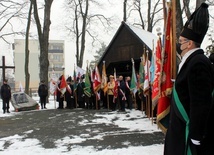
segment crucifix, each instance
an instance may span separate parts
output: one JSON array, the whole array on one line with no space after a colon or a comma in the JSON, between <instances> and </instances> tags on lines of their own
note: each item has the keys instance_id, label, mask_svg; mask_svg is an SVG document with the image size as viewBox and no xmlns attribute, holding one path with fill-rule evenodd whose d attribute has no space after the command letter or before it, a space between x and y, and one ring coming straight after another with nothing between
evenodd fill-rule
<instances>
[{"instance_id":1,"label":"crucifix","mask_svg":"<svg viewBox=\"0 0 214 155\"><path fill-rule=\"evenodd\" d=\"M5 69L10 69L8 68L14 69L16 67L14 66L5 66L5 56L2 56L2 66L0 66L1 69L2 67L2 72L3 82L5 79Z\"/></svg>"}]
</instances>

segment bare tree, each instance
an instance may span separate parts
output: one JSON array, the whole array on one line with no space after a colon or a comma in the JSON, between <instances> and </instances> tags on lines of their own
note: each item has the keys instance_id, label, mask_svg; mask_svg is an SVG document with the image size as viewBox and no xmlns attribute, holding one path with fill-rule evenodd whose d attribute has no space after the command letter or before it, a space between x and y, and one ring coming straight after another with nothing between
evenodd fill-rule
<instances>
[{"instance_id":1,"label":"bare tree","mask_svg":"<svg viewBox=\"0 0 214 155\"><path fill-rule=\"evenodd\" d=\"M145 23L147 23L147 31L152 32L153 28L159 21L163 20L163 16L159 16L160 13L163 9L162 5L160 0L155 1L155 2L151 0L148 0L147 5L146 7L145 4L141 3L146 1L140 0L133 0L133 9L132 8L130 12L137 12L139 16L140 22L138 23L133 23L136 25L140 25L144 30L145 28ZM147 9L147 13L146 14L145 11L146 9L141 9L143 8L147 8ZM146 16L143 16L144 15Z\"/></svg>"},{"instance_id":2,"label":"bare tree","mask_svg":"<svg viewBox=\"0 0 214 155\"><path fill-rule=\"evenodd\" d=\"M101 7L101 4L100 4L94 0L67 0L67 5L69 10L72 10L68 13L72 16L69 18L73 20L71 22L67 27L66 25L67 30L75 36L76 52L76 62L77 66L82 67L86 44L86 40L87 36L91 38L92 40L92 46L96 41L100 42L100 41L96 32L97 27L98 23L101 23L104 28L109 26L110 24L110 18L106 18L105 16L101 14L97 14L93 13L89 14L88 12L90 8L90 5L95 5L92 7ZM70 13L73 12L74 14Z\"/></svg>"},{"instance_id":3,"label":"bare tree","mask_svg":"<svg viewBox=\"0 0 214 155\"><path fill-rule=\"evenodd\" d=\"M12 35L25 35L25 32L21 30L15 30L15 28L13 26L13 19L16 20L26 19L25 15L27 14L24 12L23 11L26 6L27 6L28 2L24 1L24 2L19 1L19 2L11 0L10 1L6 0L1 0L0 3L0 21L1 19L0 26L0 39L1 39L7 43L9 44L12 42L8 41L8 37Z\"/></svg>"},{"instance_id":4,"label":"bare tree","mask_svg":"<svg viewBox=\"0 0 214 155\"><path fill-rule=\"evenodd\" d=\"M40 80L45 80L46 84L48 83L48 69L49 65L48 54L49 38L49 34L51 21L50 19L51 7L53 0L45 0L44 7L44 19L43 28L41 25L39 15L38 13L37 0L31 0L33 4L34 10L34 16L36 23L37 27L38 35L40 46L40 54L39 58L40 70L40 75L39 73Z\"/></svg>"},{"instance_id":5,"label":"bare tree","mask_svg":"<svg viewBox=\"0 0 214 155\"><path fill-rule=\"evenodd\" d=\"M33 5L31 0L30 4L28 16L27 25L26 31L25 44L25 93L29 94L29 84L30 80L29 67L29 44L28 45L29 41L29 37L30 27L31 21L32 7Z\"/></svg>"}]
</instances>

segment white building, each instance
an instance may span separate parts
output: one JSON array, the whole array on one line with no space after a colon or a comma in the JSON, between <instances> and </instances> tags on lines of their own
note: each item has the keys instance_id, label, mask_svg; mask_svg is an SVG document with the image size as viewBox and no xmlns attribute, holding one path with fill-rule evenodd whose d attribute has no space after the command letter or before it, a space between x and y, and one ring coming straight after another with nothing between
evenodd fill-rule
<instances>
[{"instance_id":1,"label":"white building","mask_svg":"<svg viewBox=\"0 0 214 155\"><path fill-rule=\"evenodd\" d=\"M49 78L50 78L52 71L53 70L54 70L57 77L58 77L63 73L64 69L64 41L62 40L49 40L49 55L48 53L49 61L49 74L48 72ZM16 90L20 88L20 82L22 86L25 87L25 40L23 39L15 39L14 42L14 54L15 74L15 86ZM38 40L29 40L29 64L28 68L30 76L30 83L29 87L33 90L37 90L40 81L39 76L39 62L40 48Z\"/></svg>"}]
</instances>

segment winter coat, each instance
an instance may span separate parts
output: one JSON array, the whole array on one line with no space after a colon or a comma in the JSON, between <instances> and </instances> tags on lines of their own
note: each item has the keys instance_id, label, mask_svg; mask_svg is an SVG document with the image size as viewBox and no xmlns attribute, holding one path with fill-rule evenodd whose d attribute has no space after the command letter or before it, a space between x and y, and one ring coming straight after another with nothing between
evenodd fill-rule
<instances>
[{"instance_id":1,"label":"winter coat","mask_svg":"<svg viewBox=\"0 0 214 155\"><path fill-rule=\"evenodd\" d=\"M192 155L208 155L214 154L214 131L212 127L212 132L208 132L211 128L210 124L212 123L206 118L213 117L208 119L213 121L214 117L214 111L212 107L213 104L212 99L212 92L214 88L214 71L209 60L204 54L203 50L199 49L191 54L186 61L182 67L176 78L175 85L174 85L179 99L187 114L189 119L189 131L188 140L187 140L192 152ZM170 117L169 126L166 133L164 151L164 155L187 155L185 146L186 140L185 141L186 131L186 124L185 120L182 116L175 101L177 101L173 95L170 110ZM200 141L201 145L199 146L192 143L191 139ZM196 154L196 150L201 150L202 153ZM210 110L212 114L210 116Z\"/></svg>"},{"instance_id":2,"label":"winter coat","mask_svg":"<svg viewBox=\"0 0 214 155\"><path fill-rule=\"evenodd\" d=\"M6 99L11 99L11 89L9 85L7 84L3 84L1 87L1 97L3 100Z\"/></svg>"},{"instance_id":3,"label":"winter coat","mask_svg":"<svg viewBox=\"0 0 214 155\"><path fill-rule=\"evenodd\" d=\"M39 97L44 97L48 96L48 87L44 84L40 84L39 88L38 89L38 93Z\"/></svg>"}]
</instances>

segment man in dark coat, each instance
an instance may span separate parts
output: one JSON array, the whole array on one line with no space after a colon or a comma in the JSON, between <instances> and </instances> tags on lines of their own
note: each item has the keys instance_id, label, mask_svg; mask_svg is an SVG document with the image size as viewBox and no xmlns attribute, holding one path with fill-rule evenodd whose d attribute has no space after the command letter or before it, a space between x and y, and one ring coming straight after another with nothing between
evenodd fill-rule
<instances>
[{"instance_id":1,"label":"man in dark coat","mask_svg":"<svg viewBox=\"0 0 214 155\"><path fill-rule=\"evenodd\" d=\"M3 112L4 114L7 110L7 113L11 113L9 111L10 105L9 107L9 102L11 98L11 89L9 85L7 83L8 80L6 78L3 82L3 85L1 87L1 97L3 101L3 105L2 110L3 108Z\"/></svg>"},{"instance_id":2,"label":"man in dark coat","mask_svg":"<svg viewBox=\"0 0 214 155\"><path fill-rule=\"evenodd\" d=\"M207 9L209 5L203 3L192 15L185 25L180 35L179 40L180 48L180 52L178 51L182 57L182 60L179 66L178 74L176 78L175 83L173 88L172 99L170 110L170 120L168 129L166 135L165 140L164 151L164 155L214 155L214 131L212 123L214 118L214 111L212 98L212 94L214 87L214 71L211 64L210 60L204 55L204 51L200 49L200 45L202 42L208 28L209 15Z\"/></svg>"},{"instance_id":3,"label":"man in dark coat","mask_svg":"<svg viewBox=\"0 0 214 155\"><path fill-rule=\"evenodd\" d=\"M127 76L125 79L125 86L126 84L125 91L127 106L127 108L131 110L132 110L132 103L133 105L132 96L132 92L130 88L131 84L131 80L130 76Z\"/></svg>"},{"instance_id":4,"label":"man in dark coat","mask_svg":"<svg viewBox=\"0 0 214 155\"><path fill-rule=\"evenodd\" d=\"M67 85L65 95L65 99L67 103L67 108L69 109L73 109L74 108L75 100L74 102L74 97L73 93L74 95L74 90L72 82L71 84L72 80L71 76L69 76L66 81L67 83Z\"/></svg>"},{"instance_id":5,"label":"man in dark coat","mask_svg":"<svg viewBox=\"0 0 214 155\"><path fill-rule=\"evenodd\" d=\"M85 82L83 81L84 77L84 75L82 75L78 84L77 85L76 94L77 92L77 101L80 109L81 108L85 108L85 93L84 95Z\"/></svg>"},{"instance_id":6,"label":"man in dark coat","mask_svg":"<svg viewBox=\"0 0 214 155\"><path fill-rule=\"evenodd\" d=\"M41 109L44 109L42 108L46 109L46 99L48 95L48 89L47 85L46 85L44 80L42 80L39 86L38 90L38 94L40 98Z\"/></svg>"},{"instance_id":7,"label":"man in dark coat","mask_svg":"<svg viewBox=\"0 0 214 155\"><path fill-rule=\"evenodd\" d=\"M123 79L123 76L119 76L119 81L118 90L118 94L120 106L120 110L119 111L125 112L125 105L126 101L125 88L126 87L125 83Z\"/></svg>"},{"instance_id":8,"label":"man in dark coat","mask_svg":"<svg viewBox=\"0 0 214 155\"><path fill-rule=\"evenodd\" d=\"M57 90L57 99L56 99L59 104L58 108L56 109L63 109L64 108L63 105L64 98L64 94L62 94L61 90L60 92L60 87L62 78L62 74L59 78L57 89L56 92Z\"/></svg>"}]
</instances>

